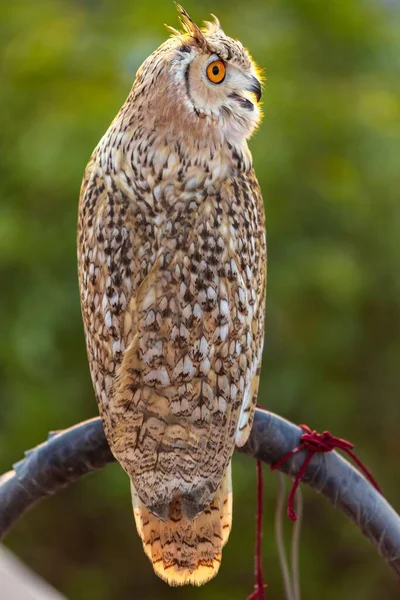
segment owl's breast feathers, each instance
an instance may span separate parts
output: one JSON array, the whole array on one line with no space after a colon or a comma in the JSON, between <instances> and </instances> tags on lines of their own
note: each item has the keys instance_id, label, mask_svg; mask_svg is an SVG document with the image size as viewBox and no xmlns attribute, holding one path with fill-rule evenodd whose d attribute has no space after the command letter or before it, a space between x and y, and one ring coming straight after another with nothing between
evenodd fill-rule
<instances>
[{"instance_id":1,"label":"owl's breast feathers","mask_svg":"<svg viewBox=\"0 0 400 600\"><path fill-rule=\"evenodd\" d=\"M265 290L265 236L263 203L253 170L238 171L216 191L180 181L166 185L140 186L123 168L116 174L98 166L95 159L88 167L81 191L78 243L80 291L90 366L98 403L112 451L130 477L141 503L163 520L168 519L172 500L177 497L187 518L192 519L211 504L232 456L235 442L240 445L246 441L251 425L256 401L263 337Z\"/></svg>"}]
</instances>

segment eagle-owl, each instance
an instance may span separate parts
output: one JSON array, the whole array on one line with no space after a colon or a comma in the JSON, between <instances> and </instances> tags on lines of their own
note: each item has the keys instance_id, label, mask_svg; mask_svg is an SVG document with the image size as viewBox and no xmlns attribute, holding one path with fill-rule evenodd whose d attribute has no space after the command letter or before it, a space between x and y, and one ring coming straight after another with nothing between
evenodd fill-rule
<instances>
[{"instance_id":1,"label":"eagle-owl","mask_svg":"<svg viewBox=\"0 0 400 600\"><path fill-rule=\"evenodd\" d=\"M231 458L235 447L245 444L252 424L257 395L263 342L266 266L266 250L263 202L246 141L259 124L261 87L257 68L242 44L226 36L216 18L199 29L183 8L178 6L183 31L170 28L173 35L146 59L138 71L129 96L91 156L82 183L79 208L78 247L80 294L91 374L101 417L111 450L129 476L137 531L157 574L171 585L203 584L217 574L232 522Z\"/></svg>"}]
</instances>

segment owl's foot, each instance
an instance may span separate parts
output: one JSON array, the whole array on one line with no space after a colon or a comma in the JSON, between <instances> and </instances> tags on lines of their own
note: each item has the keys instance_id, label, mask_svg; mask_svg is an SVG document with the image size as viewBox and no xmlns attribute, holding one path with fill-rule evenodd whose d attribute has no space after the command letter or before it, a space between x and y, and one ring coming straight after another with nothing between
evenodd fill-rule
<instances>
[{"instance_id":1,"label":"owl's foot","mask_svg":"<svg viewBox=\"0 0 400 600\"><path fill-rule=\"evenodd\" d=\"M256 529L255 567L255 581L254 592L246 600L265 600L265 589L268 585L264 583L262 568L262 527L263 505L263 490L262 469L262 465L261 461L257 461L257 506Z\"/></svg>"},{"instance_id":2,"label":"owl's foot","mask_svg":"<svg viewBox=\"0 0 400 600\"><path fill-rule=\"evenodd\" d=\"M304 432L300 437L300 441L297 447L287 453L280 459L271 466L271 470L276 470L291 457L302 450L306 450L307 453L303 463L296 476L290 493L288 498L287 513L289 518L293 521L297 521L297 516L293 506L296 492L311 460L315 453L324 453L333 451L335 449L343 450L357 465L372 485L382 494L382 491L371 473L356 455L353 451L354 445L350 442L341 438L334 436L328 431L321 433L311 429L306 425L299 425Z\"/></svg>"}]
</instances>

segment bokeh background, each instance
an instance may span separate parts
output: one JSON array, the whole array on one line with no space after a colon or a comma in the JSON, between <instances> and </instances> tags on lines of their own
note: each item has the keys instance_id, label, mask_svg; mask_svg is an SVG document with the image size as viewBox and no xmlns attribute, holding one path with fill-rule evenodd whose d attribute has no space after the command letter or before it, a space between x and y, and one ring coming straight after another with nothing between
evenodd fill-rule
<instances>
[{"instance_id":1,"label":"bokeh background","mask_svg":"<svg viewBox=\"0 0 400 600\"><path fill-rule=\"evenodd\" d=\"M290 419L349 438L380 481L390 501L400 509L400 44L400 2L385 0L247 0L241 4L220 0L186 0L185 7L198 22L216 13L227 33L243 42L268 74L264 94L265 121L250 143L267 210L269 262L267 330L260 403ZM63 428L97 413L88 371L78 297L75 242L78 193L83 170L91 152L128 94L137 67L167 36L163 23L178 25L173 1L101 0L20 0L12 2L0 2L0 411L0 471L5 471L30 447L44 440L49 430ZM234 456L234 526L218 578L202 589L170 589L155 577L142 551L132 518L127 477L116 464L89 477L41 504L24 517L7 539L7 545L71 600L179 599L242 600L252 591L255 500L255 464L250 458ZM305 521L301 544L302 593L307 600L367 600L399 598L395 577L357 530L320 497L305 490ZM266 473L264 548L269 600L283 598L273 530L277 486L274 474Z\"/></svg>"}]
</instances>

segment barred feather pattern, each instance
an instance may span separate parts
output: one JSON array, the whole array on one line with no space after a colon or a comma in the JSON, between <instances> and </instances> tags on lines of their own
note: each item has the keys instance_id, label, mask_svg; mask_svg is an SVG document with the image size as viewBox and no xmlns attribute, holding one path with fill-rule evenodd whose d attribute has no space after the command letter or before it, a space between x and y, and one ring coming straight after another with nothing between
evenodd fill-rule
<instances>
[{"instance_id":1,"label":"barred feather pattern","mask_svg":"<svg viewBox=\"0 0 400 600\"><path fill-rule=\"evenodd\" d=\"M231 464L229 464L223 479L211 504L193 520L187 519L184 515L178 499L173 502L169 518L166 522L161 521L151 513L139 499L131 482L131 488L134 513L138 533L142 541L145 553L151 561L157 574L160 578L173 585L202 585L216 575L221 563L222 549L228 539L232 524L232 497Z\"/></svg>"},{"instance_id":2,"label":"barred feather pattern","mask_svg":"<svg viewBox=\"0 0 400 600\"><path fill-rule=\"evenodd\" d=\"M162 61L157 55L144 66L129 98L94 152L87 167L81 189L78 229L78 259L81 303L91 375L107 438L113 453L130 478L135 519L139 535L157 574L172 585L202 584L217 573L232 521L231 460L235 445L244 445L250 431L257 397L264 327L266 263L265 224L262 198L246 143L233 144L215 132L215 122L197 117L189 132L170 107L160 119L154 102L146 105L143 87L148 74L163 81ZM240 65L250 59L240 55Z\"/></svg>"}]
</instances>

